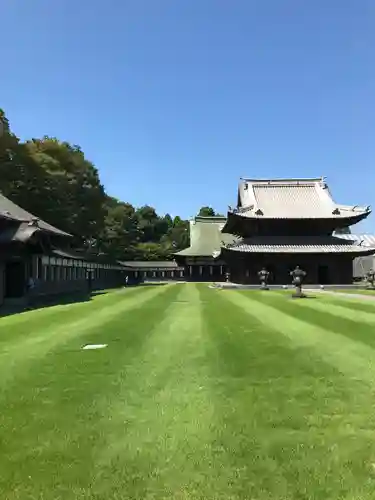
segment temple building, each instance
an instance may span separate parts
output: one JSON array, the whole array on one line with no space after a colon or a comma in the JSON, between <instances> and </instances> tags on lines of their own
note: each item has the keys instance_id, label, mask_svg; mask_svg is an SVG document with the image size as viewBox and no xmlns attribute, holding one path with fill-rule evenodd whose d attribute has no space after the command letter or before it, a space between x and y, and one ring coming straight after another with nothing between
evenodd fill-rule
<instances>
[{"instance_id":1,"label":"temple building","mask_svg":"<svg viewBox=\"0 0 375 500\"><path fill-rule=\"evenodd\" d=\"M118 286L124 283L127 270L119 264L110 260L104 256L90 255L71 249L72 236L28 212L0 193L0 306L5 303L19 302L26 298L28 282L31 278L36 284L33 295L43 299L61 294L69 294L87 290L87 280L89 271L94 289Z\"/></svg>"},{"instance_id":2,"label":"temple building","mask_svg":"<svg viewBox=\"0 0 375 500\"><path fill-rule=\"evenodd\" d=\"M346 233L348 228L366 218L371 212L370 207L339 205L333 199L324 177L316 179L241 179L238 189L237 208L229 209L227 219L196 218L191 224L191 247L176 254L176 260L185 266L187 275L194 279L218 280L223 278L225 272L229 272L231 281L237 283L258 284L258 271L264 266L270 273L270 282L274 284L290 284L290 272L298 265L307 272L306 283L321 284L350 284L353 279L353 259L375 254L375 246L367 244L347 234L341 236L337 233Z\"/></svg>"},{"instance_id":3,"label":"temple building","mask_svg":"<svg viewBox=\"0 0 375 500\"><path fill-rule=\"evenodd\" d=\"M223 281L226 274L229 270L224 260L220 258L222 244L229 245L239 240L236 236L222 232L227 220L226 217L206 217L196 216L190 223L190 247L187 248L175 254L175 259L180 266L184 266L185 270L185 278L195 281Z\"/></svg>"}]
</instances>

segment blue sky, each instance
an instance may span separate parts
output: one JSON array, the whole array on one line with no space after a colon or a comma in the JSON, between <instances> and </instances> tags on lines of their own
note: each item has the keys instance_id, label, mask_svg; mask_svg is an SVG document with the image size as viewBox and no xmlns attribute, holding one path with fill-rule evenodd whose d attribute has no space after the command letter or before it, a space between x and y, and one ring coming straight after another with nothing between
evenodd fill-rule
<instances>
[{"instance_id":1,"label":"blue sky","mask_svg":"<svg viewBox=\"0 0 375 500\"><path fill-rule=\"evenodd\" d=\"M160 212L189 217L202 205L211 205L225 213L228 204L235 204L238 177L304 177L326 175L337 202L374 204L375 112L375 2L371 0L82 0L2 0L1 5L1 106L5 109L16 134L23 138L51 135L80 145L97 167L108 193L136 205L151 204ZM373 216L361 228L375 232Z\"/></svg>"}]
</instances>

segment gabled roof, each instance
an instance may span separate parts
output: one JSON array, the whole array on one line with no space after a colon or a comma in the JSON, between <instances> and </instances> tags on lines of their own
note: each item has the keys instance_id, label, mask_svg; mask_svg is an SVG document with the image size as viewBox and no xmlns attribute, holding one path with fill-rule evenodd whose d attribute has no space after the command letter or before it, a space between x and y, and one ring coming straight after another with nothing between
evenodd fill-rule
<instances>
[{"instance_id":1,"label":"gabled roof","mask_svg":"<svg viewBox=\"0 0 375 500\"><path fill-rule=\"evenodd\" d=\"M308 179L241 179L238 190L238 208L234 212L239 215L250 218L295 219L345 219L366 217L371 212L370 207L349 206L335 204L324 178Z\"/></svg>"},{"instance_id":2,"label":"gabled roof","mask_svg":"<svg viewBox=\"0 0 375 500\"><path fill-rule=\"evenodd\" d=\"M22 227L26 227L25 224L35 229L32 231L40 230L57 235L64 236L71 236L71 235L51 225L39 218L28 212L10 200L0 193L0 219L12 220L21 223Z\"/></svg>"},{"instance_id":3,"label":"gabled roof","mask_svg":"<svg viewBox=\"0 0 375 500\"><path fill-rule=\"evenodd\" d=\"M219 256L221 246L238 241L238 238L232 235L221 232L226 222L226 217L202 217L198 216L190 221L190 247L187 248L175 254L177 256L195 256L212 257L216 252Z\"/></svg>"}]
</instances>

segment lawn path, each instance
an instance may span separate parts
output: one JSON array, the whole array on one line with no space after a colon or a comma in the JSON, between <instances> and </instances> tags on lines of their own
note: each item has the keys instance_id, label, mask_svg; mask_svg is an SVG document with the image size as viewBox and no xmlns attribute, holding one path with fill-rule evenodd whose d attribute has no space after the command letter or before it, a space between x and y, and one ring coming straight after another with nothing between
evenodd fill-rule
<instances>
[{"instance_id":1,"label":"lawn path","mask_svg":"<svg viewBox=\"0 0 375 500\"><path fill-rule=\"evenodd\" d=\"M358 291L350 290L319 290L319 293L323 293L327 295L335 295L339 298L350 298L358 300L362 300L373 301L375 300L375 292L372 290L362 290Z\"/></svg>"},{"instance_id":2,"label":"lawn path","mask_svg":"<svg viewBox=\"0 0 375 500\"><path fill-rule=\"evenodd\" d=\"M137 355L118 375L117 384L119 393L116 398L103 399L103 431L107 437L106 444L98 456L94 475L93 492L101 499L121 499L125 498L140 499L209 499L213 487L209 476L213 466L211 425L214 420L214 410L208 390L204 325L202 321L202 305L196 285L182 285L175 300L167 304L162 320L154 325L150 334Z\"/></svg>"}]
</instances>

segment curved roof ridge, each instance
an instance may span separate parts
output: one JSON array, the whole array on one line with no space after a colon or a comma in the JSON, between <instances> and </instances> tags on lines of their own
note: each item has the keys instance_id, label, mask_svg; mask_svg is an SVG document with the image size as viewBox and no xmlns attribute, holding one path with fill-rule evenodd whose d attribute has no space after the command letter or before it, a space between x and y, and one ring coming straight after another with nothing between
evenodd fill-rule
<instances>
[{"instance_id":1,"label":"curved roof ridge","mask_svg":"<svg viewBox=\"0 0 375 500\"><path fill-rule=\"evenodd\" d=\"M299 182L304 183L309 182L307 183L312 183L325 182L326 178L325 177L303 178L245 178L241 177L240 180L244 182L255 183L297 183Z\"/></svg>"}]
</instances>

